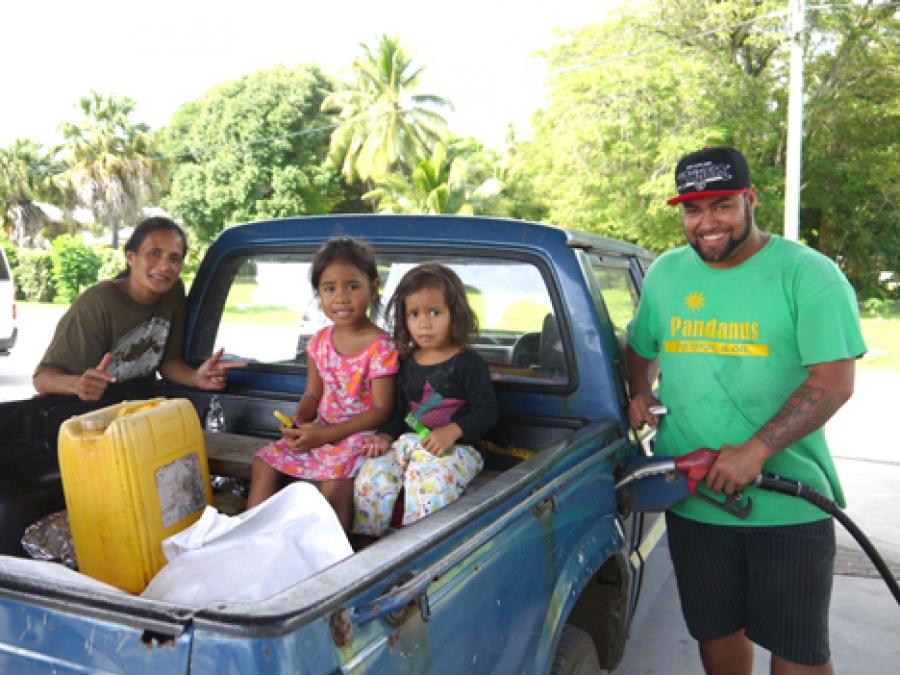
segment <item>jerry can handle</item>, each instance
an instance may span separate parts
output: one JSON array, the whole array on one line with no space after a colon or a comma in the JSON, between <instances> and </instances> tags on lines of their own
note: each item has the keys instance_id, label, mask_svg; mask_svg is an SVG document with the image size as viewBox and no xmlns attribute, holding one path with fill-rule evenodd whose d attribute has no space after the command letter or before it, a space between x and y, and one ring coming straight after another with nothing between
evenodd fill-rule
<instances>
[{"instance_id":1,"label":"jerry can handle","mask_svg":"<svg viewBox=\"0 0 900 675\"><path fill-rule=\"evenodd\" d=\"M121 418L138 413L144 410L155 408L167 401L166 397L158 397L153 399L142 401L124 401L118 411L116 417Z\"/></svg>"}]
</instances>

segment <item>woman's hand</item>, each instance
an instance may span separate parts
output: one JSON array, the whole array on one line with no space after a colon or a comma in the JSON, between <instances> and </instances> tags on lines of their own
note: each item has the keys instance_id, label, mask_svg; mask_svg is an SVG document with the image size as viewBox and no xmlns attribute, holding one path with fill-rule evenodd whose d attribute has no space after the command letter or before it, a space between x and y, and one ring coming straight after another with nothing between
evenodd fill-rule
<instances>
[{"instance_id":1,"label":"woman's hand","mask_svg":"<svg viewBox=\"0 0 900 675\"><path fill-rule=\"evenodd\" d=\"M196 370L196 376L197 379L196 386L201 389L208 390L220 390L224 388L226 384L227 369L246 367L246 362L238 361L222 361L220 360L224 353L224 348L220 348Z\"/></svg>"},{"instance_id":2,"label":"woman's hand","mask_svg":"<svg viewBox=\"0 0 900 675\"><path fill-rule=\"evenodd\" d=\"M85 371L76 382L74 393L81 399L85 401L96 401L101 399L109 383L116 383L116 377L106 371L112 360L112 354L106 353L96 368L91 368Z\"/></svg>"},{"instance_id":3,"label":"woman's hand","mask_svg":"<svg viewBox=\"0 0 900 675\"><path fill-rule=\"evenodd\" d=\"M388 436L384 434L376 434L367 437L362 449L369 458L375 458L385 455L391 446L392 439Z\"/></svg>"},{"instance_id":4,"label":"woman's hand","mask_svg":"<svg viewBox=\"0 0 900 675\"><path fill-rule=\"evenodd\" d=\"M421 442L422 446L429 452L434 455L439 457L444 455L448 449L452 447L455 443L463 434L461 429L455 422L447 426L432 430Z\"/></svg>"}]
</instances>

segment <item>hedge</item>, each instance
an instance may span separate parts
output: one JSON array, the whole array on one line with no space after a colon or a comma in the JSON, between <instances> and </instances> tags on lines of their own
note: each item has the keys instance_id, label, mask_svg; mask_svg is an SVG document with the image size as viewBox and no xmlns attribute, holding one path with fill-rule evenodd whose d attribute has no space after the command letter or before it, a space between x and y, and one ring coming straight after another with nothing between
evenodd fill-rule
<instances>
[{"instance_id":1,"label":"hedge","mask_svg":"<svg viewBox=\"0 0 900 675\"><path fill-rule=\"evenodd\" d=\"M54 266L52 253L48 251L24 249L19 249L18 254L18 260L13 272L15 279L17 300L40 302L52 302L57 295L56 284L53 272Z\"/></svg>"}]
</instances>

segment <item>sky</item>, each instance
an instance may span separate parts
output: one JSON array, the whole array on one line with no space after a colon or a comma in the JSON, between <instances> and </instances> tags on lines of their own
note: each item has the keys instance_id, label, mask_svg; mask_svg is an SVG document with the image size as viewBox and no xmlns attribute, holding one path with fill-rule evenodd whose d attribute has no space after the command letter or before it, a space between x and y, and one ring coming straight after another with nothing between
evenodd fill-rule
<instances>
[{"instance_id":1,"label":"sky","mask_svg":"<svg viewBox=\"0 0 900 675\"><path fill-rule=\"evenodd\" d=\"M359 43L374 44L379 34L401 35L427 67L419 93L435 94L453 101L457 112L446 116L453 132L472 136L498 148L510 123L525 131L532 113L543 103L545 80L533 54L554 44L556 29L569 30L601 20L616 0L460 0L444 3L403 0L284 1L268 0L156 0L150 4L115 0L48 0L1 2L0 25L5 26L0 44L0 62L4 73L0 114L0 147L26 136L50 146L60 141L57 124L80 119L74 102L91 91L130 97L138 104L132 119L159 129L182 103L197 99L217 83L281 64L315 63L327 72L339 76L360 52Z\"/></svg>"}]
</instances>

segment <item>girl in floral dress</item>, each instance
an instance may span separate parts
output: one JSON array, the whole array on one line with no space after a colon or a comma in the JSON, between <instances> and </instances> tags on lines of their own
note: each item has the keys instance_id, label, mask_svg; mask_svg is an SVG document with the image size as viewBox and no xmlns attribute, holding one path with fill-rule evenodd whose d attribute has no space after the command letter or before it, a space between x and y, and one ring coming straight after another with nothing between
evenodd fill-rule
<instances>
[{"instance_id":1,"label":"girl in floral dress","mask_svg":"<svg viewBox=\"0 0 900 675\"><path fill-rule=\"evenodd\" d=\"M483 467L483 460L478 450L482 436L496 424L499 414L488 366L479 354L468 347L471 334L477 331L476 318L467 300L464 286L454 271L438 263L427 263L411 269L402 279L390 302L388 312L394 324L394 338L401 357L397 382L397 401L392 418L381 426L377 435L367 437L366 450L371 458L363 466L356 480L354 534L379 537L387 528L401 487L405 488L403 524L409 524L456 500Z\"/></svg>"},{"instance_id":2,"label":"girl in floral dress","mask_svg":"<svg viewBox=\"0 0 900 675\"><path fill-rule=\"evenodd\" d=\"M308 364L306 389L292 417L294 427L281 426L282 439L262 448L254 458L248 508L258 505L277 492L280 473L320 483L322 493L333 507L345 531L349 532L353 516L353 481L366 457L364 449L368 437L391 416L394 404L394 376L397 371L397 355L390 337L371 321L368 315L369 306L377 309L379 279L374 253L368 245L346 236L327 241L313 258L310 276L324 314L334 323L315 334L307 346Z\"/></svg>"}]
</instances>

